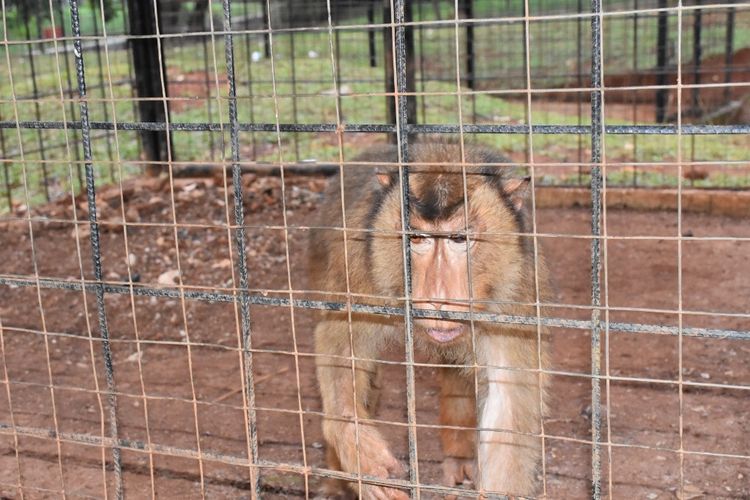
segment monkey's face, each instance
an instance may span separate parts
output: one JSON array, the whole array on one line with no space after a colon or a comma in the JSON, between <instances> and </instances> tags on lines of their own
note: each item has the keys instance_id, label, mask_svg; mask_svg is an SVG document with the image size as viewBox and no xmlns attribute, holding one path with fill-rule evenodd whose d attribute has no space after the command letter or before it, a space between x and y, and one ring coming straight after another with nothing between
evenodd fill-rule
<instances>
[{"instance_id":1,"label":"monkey's face","mask_svg":"<svg viewBox=\"0 0 750 500\"><path fill-rule=\"evenodd\" d=\"M450 220L444 221L428 222L420 218L413 220L412 227L416 234L411 236L412 278L412 295L414 307L442 311L469 311L470 290L468 269L469 254L478 241L467 238L463 217L455 217ZM440 343L452 342L463 335L466 326L463 322L437 319L417 319L416 324L434 341Z\"/></svg>"},{"instance_id":2,"label":"monkey's face","mask_svg":"<svg viewBox=\"0 0 750 500\"><path fill-rule=\"evenodd\" d=\"M493 304L513 301L522 275L523 253L519 235L522 231L519 216L512 201L494 180L485 175L468 175L464 192L461 169L450 170L444 168L438 172L416 170L410 177L410 235L412 294L413 306L418 309L460 312L498 310ZM403 268L400 205L400 192L391 185L386 185L388 192L374 221L375 228L383 231L371 239L372 273L382 292L398 296L403 294ZM449 344L468 341L469 321L417 318L414 323L418 334L437 344Z\"/></svg>"}]
</instances>

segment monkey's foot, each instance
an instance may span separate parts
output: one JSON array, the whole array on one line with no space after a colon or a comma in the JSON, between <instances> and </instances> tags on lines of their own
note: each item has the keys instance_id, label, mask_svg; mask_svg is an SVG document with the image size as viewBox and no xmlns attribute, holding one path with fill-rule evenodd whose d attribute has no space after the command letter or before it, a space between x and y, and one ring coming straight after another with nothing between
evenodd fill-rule
<instances>
[{"instance_id":1,"label":"monkey's foot","mask_svg":"<svg viewBox=\"0 0 750 500\"><path fill-rule=\"evenodd\" d=\"M336 448L342 469L356 474L359 466L362 475L383 479L399 477L405 473L402 465L392 454L386 442L376 430L367 426L360 425L357 432L354 425L350 424L343 427L337 435L338 441ZM396 489L362 483L361 488L361 499L366 500L406 500L410 497L404 492ZM350 481L349 485L355 492L359 492L359 484Z\"/></svg>"},{"instance_id":2,"label":"monkey's foot","mask_svg":"<svg viewBox=\"0 0 750 500\"><path fill-rule=\"evenodd\" d=\"M443 484L450 487L457 486L472 488L474 484L475 470L476 465L474 458L466 458L446 457L443 461L442 465L443 475ZM453 500L458 498L452 494L445 497L448 500Z\"/></svg>"},{"instance_id":3,"label":"monkey's foot","mask_svg":"<svg viewBox=\"0 0 750 500\"><path fill-rule=\"evenodd\" d=\"M318 493L314 498L317 500L354 500L357 498L352 491L348 489L345 481L338 479L328 478L324 480Z\"/></svg>"}]
</instances>

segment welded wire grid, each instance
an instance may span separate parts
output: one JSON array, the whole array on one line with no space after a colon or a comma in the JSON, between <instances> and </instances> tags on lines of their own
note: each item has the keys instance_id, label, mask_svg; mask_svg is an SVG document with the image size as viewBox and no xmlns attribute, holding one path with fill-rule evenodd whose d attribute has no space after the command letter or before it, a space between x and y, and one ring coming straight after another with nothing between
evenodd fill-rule
<instances>
[{"instance_id":1,"label":"welded wire grid","mask_svg":"<svg viewBox=\"0 0 750 500\"><path fill-rule=\"evenodd\" d=\"M10 169L20 169L20 186L7 191L10 222L22 223L30 245L32 272L0 274L0 286L6 291L35 290L41 329L15 325L11 304L0 310L4 394L0 435L10 439L16 474L0 485L18 497L53 494L77 496L66 462L74 445L98 449L102 491L95 495L123 497L127 493L125 453L146 457L150 494L157 495L159 476L169 469L167 458L197 460L199 493L209 497L210 470L217 465L235 466L247 472L244 481L234 483L259 498L277 492L263 480L274 472L302 476L301 490L281 490L280 494L315 495L310 479L332 478L402 487L416 497L432 494L479 494L426 482L421 478L417 431L440 429L419 419L415 370L439 366L416 361L413 342L413 318L452 318L477 322L535 326L540 344L543 328L590 331L590 374L541 366L541 355L536 373L591 380L590 437L586 439L549 433L541 421L538 435L544 450L556 441L588 446L591 456L590 483L592 497L612 496L617 476L612 456L617 449L652 450L679 455L679 498L691 497L684 462L690 455L748 463L748 453L695 449L685 444L684 391L709 388L739 391L744 398L749 385L684 378L683 345L685 337L750 341L749 330L684 326L685 317L711 316L720 319L748 319L747 311L715 312L683 307L683 170L716 163L685 158L684 143L705 136L750 135L750 123L718 124L687 121L684 95L705 89L735 90L748 86L748 81L699 81L697 68L691 84L684 83L684 59L700 60L701 43L685 52L683 19L716 18L750 8L748 3L623 2L604 10L600 0L549 14L534 12L541 5L527 0L509 10L495 10L468 2L409 3L404 0L369 7L365 22L347 20L338 10L343 3L328 1L316 26L293 20L284 28L273 24L280 7L294 8L293 2L208 2L221 11L222 26L209 14L207 30L191 33L162 32L131 38L156 40L161 64L169 46L201 52L206 73L186 76L192 85L203 88L207 119L172 121L169 107L191 99L172 95L162 72L160 82L164 121L139 120L132 89L111 76L116 56L104 19L105 1L94 14L94 35L81 33L81 2L70 0L64 11L55 1L43 4L58 35L51 43L55 57L55 91L46 97L38 89L33 55L38 48L25 23L27 40L14 40L8 20L11 4L3 3L3 45L10 95L3 96L0 123L6 188ZM294 284L290 233L299 227L288 220L286 176L299 171L305 134L335 136L332 166L346 176L345 137L378 133L397 140L402 204L401 234L409 234L409 145L418 134L458 136L461 147L475 135L524 139L525 162L535 183L547 167L570 167L566 162L544 162L545 137L570 136L578 143L578 181L590 181L590 234L574 236L538 232L535 201L532 197L533 237L536 275L539 238L575 237L590 245L590 306L540 303L538 277L534 318L475 312L440 312L416 309L411 302L410 239L402 238L404 293L400 307L366 305L347 287L346 301L312 299ZM385 480L333 471L310 459L306 432L322 412L309 409L303 389L304 368L315 355L299 347L298 316L308 310L404 316L404 360L379 363L405 369L406 421L371 420L406 428L408 478ZM208 133L213 169L222 173L225 219L217 223L186 223L177 215L176 175L187 166L168 139L164 161L151 161L168 171L166 221L158 223L122 223L126 256L130 229L149 226L168 228L174 246L175 286L140 283L129 260L126 281L107 278L96 193L104 183L123 183L128 175L123 148L135 141L134 131L194 135ZM677 170L676 233L665 236L621 236L607 234L607 169L623 165L606 159L605 139L626 135L675 137L676 160L657 163ZM675 80L617 85L616 92L673 91L674 123L638 124L606 123L605 46L609 45L607 23L622 18L633 19L631 55L637 58L639 20L667 16L677 33L673 50ZM669 241L677 244L677 308L609 306L608 246L615 241ZM679 447L618 441L611 434L611 385L616 382L677 386ZM40 268L38 227L49 220L33 214L35 182L43 186L45 201L51 199L47 165L63 164L73 219L58 219L74 228L79 277L48 276ZM610 336L614 333L676 337L678 368L677 379L617 374L611 367ZM179 249L186 230L209 228L225 233L231 273L228 286L218 287L186 282ZM247 222L243 172L269 143L281 180L281 223ZM205 346L237 352L241 406L203 400L197 392L194 365ZM308 57L327 61L315 78L333 88L334 118L304 124L300 99L320 97L299 78L295 46L307 34L323 37L328 53ZM144 376L143 351L155 345L185 347L189 394L150 394ZM289 355L294 361L290 379L297 389L293 408L272 408L257 402L254 360L262 355ZM128 298L132 315L138 390L118 388L108 304L117 297ZM285 284L270 290L254 283L247 243L249 232L272 229L284 242ZM204 448L200 414L211 405L242 410L243 454L224 453ZM270 460L259 455L258 412L294 417L299 429L300 459ZM356 84L376 78L347 76L346 46L355 46L362 58L378 59L371 34L382 31L391 44L390 91L356 91ZM231 346L191 339L191 303L232 306L237 341ZM178 341L142 339L136 313L141 300L176 300L184 329ZM563 36L576 40L578 59L572 63L574 84L552 55L537 66L533 37L541 24L571 21ZM77 387L54 380L52 354L58 341L83 338L93 386ZM11 375L9 336L34 334L43 344L46 379L30 382ZM253 309L260 306L289 311L290 349L267 348L256 344ZM163 401L186 403L192 416L186 432L195 435L194 448L153 429L148 412ZM46 293L57 290L80 292L86 333L47 328L57 311L45 305ZM591 116L572 123L536 123L538 97L573 92L578 109L588 107ZM74 391L93 396L100 429L61 426L56 402ZM52 443L59 484L36 483L25 462L23 442L32 438ZM23 425L15 388L47 390L52 426ZM478 98L521 96L524 120L515 123L488 123L477 110ZM479 38L478 32L508 25L502 45L507 52L513 42L524 49L520 67L503 66L512 58L498 57L496 70L478 57L483 44L498 44L498 38ZM393 123L379 118L351 123L346 95L381 101L391 96ZM142 403L146 424L143 435L124 434L118 426L123 404ZM675 313L678 325L610 320L611 313ZM457 119L432 123L428 103L449 98L457 102ZM416 61L421 77L415 89L410 86L409 30L419 32ZM33 98L21 97L26 78L15 61L19 50L27 50ZM243 57L269 59L269 74L253 74L253 65L236 57L244 41ZM45 131L62 131L63 158L47 159L53 148ZM450 56L430 65L424 54L435 43ZM750 238L724 235L692 239L747 244ZM97 157L92 147L96 131L104 131L105 156ZM42 105L58 106L62 120L43 120ZM542 493L548 494L548 457L542 454ZM36 131L32 161L21 134ZM566 309L590 313L590 320L565 317ZM97 72L99 98L90 94L91 71ZM77 186L85 188L85 211L77 201ZM280 40L291 43L292 50L280 58ZM366 38L347 43L345 36L365 32ZM92 263L85 263L85 239L89 240ZM13 212L19 192L26 211ZM125 199L120 195L121 221L127 220ZM74 69L65 70L69 45ZM78 93L70 95L72 71ZM498 71L512 76L498 84ZM239 14L244 22L240 29L232 21ZM416 115L409 106L420 97ZM159 17L159 2L153 2L154 15ZM541 306L557 313L542 316ZM94 105L99 119L89 119ZM344 228L344 238L358 229ZM476 39L463 41L472 29ZM96 311L91 325L88 307ZM434 19L425 15L435 6Z\"/></svg>"}]
</instances>

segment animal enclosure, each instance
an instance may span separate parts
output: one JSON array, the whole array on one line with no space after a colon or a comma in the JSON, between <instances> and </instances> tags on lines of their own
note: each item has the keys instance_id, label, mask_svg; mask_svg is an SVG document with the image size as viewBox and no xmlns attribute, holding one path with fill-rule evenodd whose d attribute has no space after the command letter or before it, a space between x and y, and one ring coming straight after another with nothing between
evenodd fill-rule
<instances>
[{"instance_id":1,"label":"animal enclosure","mask_svg":"<svg viewBox=\"0 0 750 500\"><path fill-rule=\"evenodd\" d=\"M520 235L544 253L554 290L551 298L533 300L537 314L522 316L482 312L444 313L449 318L473 323L530 327L551 342L549 365L531 370L549 379L548 409L532 436L540 443L539 498L745 498L750 496L750 225L750 113L750 3L664 0L580 1L268 1L80 0L6 1L2 4L2 68L0 72L0 350L0 497L188 497L307 498L317 496L331 477L355 486L387 484L417 498L480 497L473 484L443 485L438 373L442 366L413 347L414 320L425 317L406 287L392 308L361 294L323 294L308 280L311 229L319 229L323 193L358 166L357 155L374 145L393 143L401 154L393 166L408 200L409 145L442 141L495 148L510 159L517 175L530 177L531 230ZM376 362L382 374L380 410L366 423L380 430L407 471L402 477L381 478L330 469L321 425L326 416L319 399L313 331L321 310L401 320L405 341ZM411 276L408 242L399 275ZM408 212L396 232L412 235Z\"/></svg>"}]
</instances>

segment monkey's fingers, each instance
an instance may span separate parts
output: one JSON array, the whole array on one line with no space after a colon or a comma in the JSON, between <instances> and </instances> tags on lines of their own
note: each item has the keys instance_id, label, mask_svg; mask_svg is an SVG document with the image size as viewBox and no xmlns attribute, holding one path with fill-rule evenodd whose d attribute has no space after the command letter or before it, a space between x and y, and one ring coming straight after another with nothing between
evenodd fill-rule
<instances>
[{"instance_id":1,"label":"monkey's fingers","mask_svg":"<svg viewBox=\"0 0 750 500\"><path fill-rule=\"evenodd\" d=\"M443 484L450 487L459 486L472 486L475 475L475 464L474 459L464 458L448 457L444 459L442 466L443 472ZM455 500L460 497L453 495L446 495L445 500Z\"/></svg>"},{"instance_id":2,"label":"monkey's fingers","mask_svg":"<svg viewBox=\"0 0 750 500\"><path fill-rule=\"evenodd\" d=\"M475 464L474 459L466 458L446 457L443 462L442 465L444 484L448 486L460 485L472 482L474 481L475 473Z\"/></svg>"}]
</instances>

